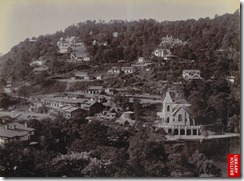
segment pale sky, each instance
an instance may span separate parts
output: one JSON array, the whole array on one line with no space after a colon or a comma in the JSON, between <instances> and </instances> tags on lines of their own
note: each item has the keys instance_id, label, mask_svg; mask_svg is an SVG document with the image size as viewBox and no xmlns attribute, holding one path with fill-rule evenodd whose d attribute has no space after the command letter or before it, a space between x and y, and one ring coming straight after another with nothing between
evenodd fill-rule
<instances>
[{"instance_id":1,"label":"pale sky","mask_svg":"<svg viewBox=\"0 0 244 181\"><path fill-rule=\"evenodd\" d=\"M215 14L221 15L227 13L233 13L240 8L240 0L0 0L0 53L7 53L13 46L26 39L36 36L55 33L56 31L63 30L70 25L87 20L99 20L99 19L108 21L113 19L130 20L147 19L151 18L159 21L170 20L177 20L196 19L208 17L213 18Z\"/></svg>"}]
</instances>

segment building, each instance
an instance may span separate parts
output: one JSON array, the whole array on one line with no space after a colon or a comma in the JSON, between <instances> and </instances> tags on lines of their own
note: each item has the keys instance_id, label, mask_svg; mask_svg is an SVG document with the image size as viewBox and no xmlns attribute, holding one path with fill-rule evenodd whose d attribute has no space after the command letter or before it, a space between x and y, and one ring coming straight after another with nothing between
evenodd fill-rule
<instances>
[{"instance_id":1,"label":"building","mask_svg":"<svg viewBox=\"0 0 244 181\"><path fill-rule=\"evenodd\" d=\"M75 74L75 78L78 80L90 80L90 77L87 72L76 72Z\"/></svg>"},{"instance_id":2,"label":"building","mask_svg":"<svg viewBox=\"0 0 244 181\"><path fill-rule=\"evenodd\" d=\"M43 72L47 72L48 74L49 67L48 67L44 65L33 69L32 71L36 74Z\"/></svg>"},{"instance_id":3,"label":"building","mask_svg":"<svg viewBox=\"0 0 244 181\"><path fill-rule=\"evenodd\" d=\"M202 77L200 75L200 70L183 70L182 75L185 80L193 80L202 79Z\"/></svg>"},{"instance_id":4,"label":"building","mask_svg":"<svg viewBox=\"0 0 244 181\"><path fill-rule=\"evenodd\" d=\"M32 61L30 64L31 67L39 66L43 66L46 62L46 60L42 59L37 59L39 60Z\"/></svg>"},{"instance_id":5,"label":"building","mask_svg":"<svg viewBox=\"0 0 244 181\"><path fill-rule=\"evenodd\" d=\"M192 105L182 100L181 101L173 100L172 98L173 94L168 91L167 90L163 103L163 107L162 112L158 112L157 114L161 119L161 123L160 121L159 127L163 127L168 134L181 135L199 135L200 133L200 126L196 126L195 124L195 120L191 117L190 108L188 108Z\"/></svg>"},{"instance_id":6,"label":"building","mask_svg":"<svg viewBox=\"0 0 244 181\"><path fill-rule=\"evenodd\" d=\"M227 76L226 79L228 82L233 83L235 82L235 76Z\"/></svg>"},{"instance_id":7,"label":"building","mask_svg":"<svg viewBox=\"0 0 244 181\"><path fill-rule=\"evenodd\" d=\"M115 121L116 122L120 124L126 125L130 125L131 126L135 124L135 117L134 112L130 111L126 111L128 112L124 112L121 116L120 118Z\"/></svg>"},{"instance_id":8,"label":"building","mask_svg":"<svg viewBox=\"0 0 244 181\"><path fill-rule=\"evenodd\" d=\"M175 55L170 54L166 54L164 57L164 60L171 60L177 58L177 56Z\"/></svg>"},{"instance_id":9,"label":"building","mask_svg":"<svg viewBox=\"0 0 244 181\"><path fill-rule=\"evenodd\" d=\"M87 54L83 52L79 51L74 51L76 52L71 52L70 57L71 60L74 61L84 61L84 60L87 56Z\"/></svg>"},{"instance_id":10,"label":"building","mask_svg":"<svg viewBox=\"0 0 244 181\"><path fill-rule=\"evenodd\" d=\"M118 32L113 32L113 37L115 38L120 34Z\"/></svg>"},{"instance_id":11,"label":"building","mask_svg":"<svg viewBox=\"0 0 244 181\"><path fill-rule=\"evenodd\" d=\"M116 89L112 88L109 87L105 89L105 93L109 95L113 95L115 91L115 90Z\"/></svg>"},{"instance_id":12,"label":"building","mask_svg":"<svg viewBox=\"0 0 244 181\"><path fill-rule=\"evenodd\" d=\"M102 75L100 74L96 75L95 74L95 78L98 80L102 80Z\"/></svg>"},{"instance_id":13,"label":"building","mask_svg":"<svg viewBox=\"0 0 244 181\"><path fill-rule=\"evenodd\" d=\"M162 37L161 40L159 47L170 48L175 47L173 46L177 45L183 46L188 43L184 42L178 38L173 38L172 36L168 36L168 34L166 37Z\"/></svg>"},{"instance_id":14,"label":"building","mask_svg":"<svg viewBox=\"0 0 244 181\"><path fill-rule=\"evenodd\" d=\"M85 92L88 94L92 94L97 95L103 93L104 90L102 86L92 86Z\"/></svg>"},{"instance_id":15,"label":"building","mask_svg":"<svg viewBox=\"0 0 244 181\"><path fill-rule=\"evenodd\" d=\"M121 70L119 67L112 67L112 68L108 70L108 73L116 74L120 74Z\"/></svg>"},{"instance_id":16,"label":"building","mask_svg":"<svg viewBox=\"0 0 244 181\"><path fill-rule=\"evenodd\" d=\"M135 72L135 68L131 66L129 67L121 67L121 71L125 73L126 74L131 74Z\"/></svg>"},{"instance_id":17,"label":"building","mask_svg":"<svg viewBox=\"0 0 244 181\"><path fill-rule=\"evenodd\" d=\"M88 100L84 99L71 99L59 97L50 97L48 98L44 98L42 101L42 103L44 106L56 109L59 109L64 106L81 107L81 104L86 102Z\"/></svg>"},{"instance_id":18,"label":"building","mask_svg":"<svg viewBox=\"0 0 244 181\"><path fill-rule=\"evenodd\" d=\"M138 57L138 63L144 63L145 61L144 57Z\"/></svg>"},{"instance_id":19,"label":"building","mask_svg":"<svg viewBox=\"0 0 244 181\"><path fill-rule=\"evenodd\" d=\"M27 141L31 139L31 135L32 137L34 134L34 129L23 125L19 123L9 123L0 126L0 144L3 144L8 143L14 141Z\"/></svg>"},{"instance_id":20,"label":"building","mask_svg":"<svg viewBox=\"0 0 244 181\"><path fill-rule=\"evenodd\" d=\"M87 102L81 105L81 109L84 110L85 110L86 114L86 115L91 116L92 116L97 113L101 113L104 109L106 107L102 104L96 101L87 101Z\"/></svg>"},{"instance_id":21,"label":"building","mask_svg":"<svg viewBox=\"0 0 244 181\"><path fill-rule=\"evenodd\" d=\"M44 106L51 108L56 109L62 112L63 112L65 117L68 118L74 117L83 114L85 114L90 116L100 112L103 111L104 107L104 105L96 101L92 101L85 99L72 99L57 97L53 97L51 98L44 98L42 101Z\"/></svg>"},{"instance_id":22,"label":"building","mask_svg":"<svg viewBox=\"0 0 244 181\"><path fill-rule=\"evenodd\" d=\"M65 38L61 37L60 39L57 43L58 49L59 47L59 53L63 54L68 52L69 47L72 51L82 48L80 47L84 47L84 45L82 41L77 37L71 36L73 37L67 37Z\"/></svg>"},{"instance_id":23,"label":"building","mask_svg":"<svg viewBox=\"0 0 244 181\"><path fill-rule=\"evenodd\" d=\"M168 54L172 54L171 53L170 49L169 49L158 48L154 50L153 54L157 57L163 57Z\"/></svg>"},{"instance_id":24,"label":"building","mask_svg":"<svg viewBox=\"0 0 244 181\"><path fill-rule=\"evenodd\" d=\"M81 108L77 107L68 106L64 106L60 108L61 110L64 114L65 118L69 118L67 119L79 116L81 116L83 112Z\"/></svg>"}]
</instances>

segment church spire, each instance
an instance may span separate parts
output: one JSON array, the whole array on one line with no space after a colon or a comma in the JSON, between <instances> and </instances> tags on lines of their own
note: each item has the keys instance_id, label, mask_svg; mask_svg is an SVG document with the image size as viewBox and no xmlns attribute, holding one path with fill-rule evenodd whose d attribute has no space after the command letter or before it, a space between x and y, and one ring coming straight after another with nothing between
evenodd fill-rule
<instances>
[{"instance_id":1,"label":"church spire","mask_svg":"<svg viewBox=\"0 0 244 181\"><path fill-rule=\"evenodd\" d=\"M173 102L169 92L168 90L166 93L166 96L164 100L164 103L172 103Z\"/></svg>"}]
</instances>

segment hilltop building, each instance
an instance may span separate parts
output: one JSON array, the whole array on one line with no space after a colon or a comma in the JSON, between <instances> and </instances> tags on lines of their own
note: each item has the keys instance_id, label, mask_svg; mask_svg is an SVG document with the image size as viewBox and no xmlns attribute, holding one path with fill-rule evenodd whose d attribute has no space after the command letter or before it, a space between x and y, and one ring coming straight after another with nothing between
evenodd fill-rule
<instances>
[{"instance_id":1,"label":"hilltop building","mask_svg":"<svg viewBox=\"0 0 244 181\"><path fill-rule=\"evenodd\" d=\"M57 45L59 49L59 53L63 54L68 52L68 50L70 47L72 51L75 51L77 49L81 49L79 48L84 47L84 45L82 41L77 37L71 36L73 37L69 37L65 38L61 37L59 41L58 40Z\"/></svg>"}]
</instances>

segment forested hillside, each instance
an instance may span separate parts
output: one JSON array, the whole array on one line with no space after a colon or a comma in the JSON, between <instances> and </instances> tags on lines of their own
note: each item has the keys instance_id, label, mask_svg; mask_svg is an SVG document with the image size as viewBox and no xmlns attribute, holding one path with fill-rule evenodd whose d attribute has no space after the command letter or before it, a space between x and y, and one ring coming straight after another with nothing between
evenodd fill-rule
<instances>
[{"instance_id":1,"label":"forested hillside","mask_svg":"<svg viewBox=\"0 0 244 181\"><path fill-rule=\"evenodd\" d=\"M174 47L174 52L179 56L185 58L194 59L200 62L205 62L208 57L210 65L214 60L211 59L214 51L221 49L239 51L240 39L240 16L238 10L233 14L226 14L221 16L217 16L213 19L207 18L201 18L198 20L191 19L184 21L169 21L159 22L152 19L146 20L132 21L112 20L107 23L105 22L88 21L69 26L63 31L59 31L54 34L40 35L34 43L28 38L19 44L13 47L9 53L1 57L1 74L8 78L11 74L14 79L26 79L31 72L29 65L30 61L41 56L47 56L52 62L54 68L61 65L57 61L67 58L68 55L58 56L56 43L61 37L70 36L76 36L81 38L85 44L94 64L101 64L111 62L116 62L119 60L124 60L129 62L134 60L141 55L146 58L150 58L152 53L159 43L162 37L169 35L187 42L187 45L183 47ZM92 45L93 40L100 42L107 41L108 46L104 46ZM239 57L236 55L230 57L238 64ZM113 32L119 32L116 38L112 36Z\"/></svg>"}]
</instances>

